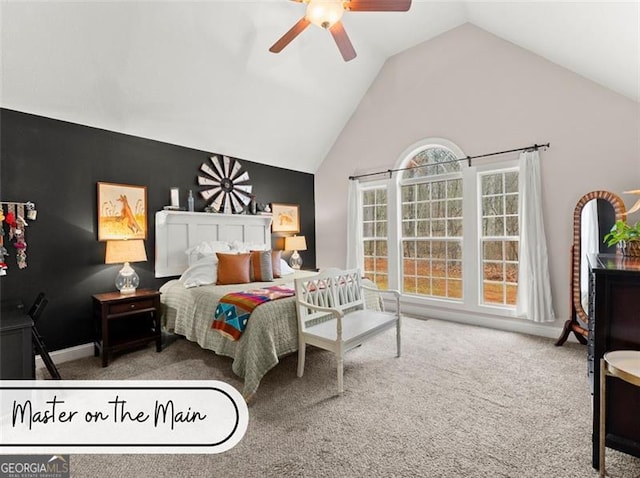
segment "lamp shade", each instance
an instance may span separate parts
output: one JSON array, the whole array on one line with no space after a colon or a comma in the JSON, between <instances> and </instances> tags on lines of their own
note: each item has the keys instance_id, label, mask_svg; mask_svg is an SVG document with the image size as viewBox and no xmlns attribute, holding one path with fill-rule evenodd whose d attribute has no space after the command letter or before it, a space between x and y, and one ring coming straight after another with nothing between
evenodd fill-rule
<instances>
[{"instance_id":1,"label":"lamp shade","mask_svg":"<svg viewBox=\"0 0 640 478\"><path fill-rule=\"evenodd\" d=\"M302 251L307 250L307 248L305 236L293 236L291 237L286 237L284 243L284 250L291 251Z\"/></svg>"},{"instance_id":2,"label":"lamp shade","mask_svg":"<svg viewBox=\"0 0 640 478\"><path fill-rule=\"evenodd\" d=\"M107 241L105 257L105 264L109 264L131 262L138 262L147 261L147 258L143 240L139 239L134 239L130 240L123 240Z\"/></svg>"}]
</instances>

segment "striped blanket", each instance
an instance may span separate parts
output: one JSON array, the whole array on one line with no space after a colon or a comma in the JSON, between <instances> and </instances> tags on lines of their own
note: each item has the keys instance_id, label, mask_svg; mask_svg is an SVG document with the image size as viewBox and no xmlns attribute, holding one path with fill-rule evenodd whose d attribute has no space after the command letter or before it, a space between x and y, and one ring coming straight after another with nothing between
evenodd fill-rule
<instances>
[{"instance_id":1,"label":"striped blanket","mask_svg":"<svg viewBox=\"0 0 640 478\"><path fill-rule=\"evenodd\" d=\"M228 293L221 298L215 310L215 317L211 327L221 334L234 341L238 340L245 329L250 315L257 306L266 302L295 295L295 291L293 289L281 286L272 286L263 288L245 291Z\"/></svg>"}]
</instances>

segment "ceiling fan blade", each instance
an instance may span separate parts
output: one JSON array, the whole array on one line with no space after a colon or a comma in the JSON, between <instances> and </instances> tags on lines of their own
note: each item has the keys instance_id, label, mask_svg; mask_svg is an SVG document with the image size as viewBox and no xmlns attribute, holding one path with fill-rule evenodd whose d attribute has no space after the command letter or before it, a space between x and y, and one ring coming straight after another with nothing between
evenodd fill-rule
<instances>
[{"instance_id":1,"label":"ceiling fan blade","mask_svg":"<svg viewBox=\"0 0 640 478\"><path fill-rule=\"evenodd\" d=\"M333 37L343 57L344 61L350 61L356 57L356 53L350 40L343 26L342 22L338 21L333 26L329 28L329 30Z\"/></svg>"},{"instance_id":2,"label":"ceiling fan blade","mask_svg":"<svg viewBox=\"0 0 640 478\"><path fill-rule=\"evenodd\" d=\"M410 9L412 1L410 0L351 0L350 2L346 2L345 9L352 11L407 11Z\"/></svg>"},{"instance_id":3,"label":"ceiling fan blade","mask_svg":"<svg viewBox=\"0 0 640 478\"><path fill-rule=\"evenodd\" d=\"M294 39L305 29L310 25L310 21L303 17L288 31L278 40L272 45L269 51L274 53L278 53L281 51Z\"/></svg>"}]
</instances>

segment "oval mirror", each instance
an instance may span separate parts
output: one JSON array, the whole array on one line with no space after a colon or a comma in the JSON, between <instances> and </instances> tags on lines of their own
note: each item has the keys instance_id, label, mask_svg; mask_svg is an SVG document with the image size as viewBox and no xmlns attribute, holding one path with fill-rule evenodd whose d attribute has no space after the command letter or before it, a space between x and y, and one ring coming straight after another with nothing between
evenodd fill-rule
<instances>
[{"instance_id":1,"label":"oval mirror","mask_svg":"<svg viewBox=\"0 0 640 478\"><path fill-rule=\"evenodd\" d=\"M573 241L571 249L571 310L570 319L565 322L562 333L555 345L562 345L567 339L572 331L580 343L587 344L589 315L588 273L587 254L610 252L616 249L610 249L604 242L604 237L616 221L626 219L626 207L621 198L612 192L599 190L590 192L581 197L575 207L573 217Z\"/></svg>"}]
</instances>

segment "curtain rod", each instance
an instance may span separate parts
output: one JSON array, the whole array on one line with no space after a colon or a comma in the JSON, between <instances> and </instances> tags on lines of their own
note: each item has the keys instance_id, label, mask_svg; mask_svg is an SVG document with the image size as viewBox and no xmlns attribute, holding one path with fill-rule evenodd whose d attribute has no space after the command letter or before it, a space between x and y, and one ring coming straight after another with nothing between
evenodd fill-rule
<instances>
[{"instance_id":1,"label":"curtain rod","mask_svg":"<svg viewBox=\"0 0 640 478\"><path fill-rule=\"evenodd\" d=\"M535 144L530 146L518 148L496 152L456 159L448 161L444 161L439 163L432 163L409 167L404 168L392 169L371 173L349 176L349 180L354 180L359 178L385 174L389 174L390 178L394 172L405 171L424 167L442 165L462 161L467 161L470 168L471 166L471 160L481 158L497 155L520 151L536 151L540 148L546 148L550 147L550 143L544 144Z\"/></svg>"}]
</instances>

